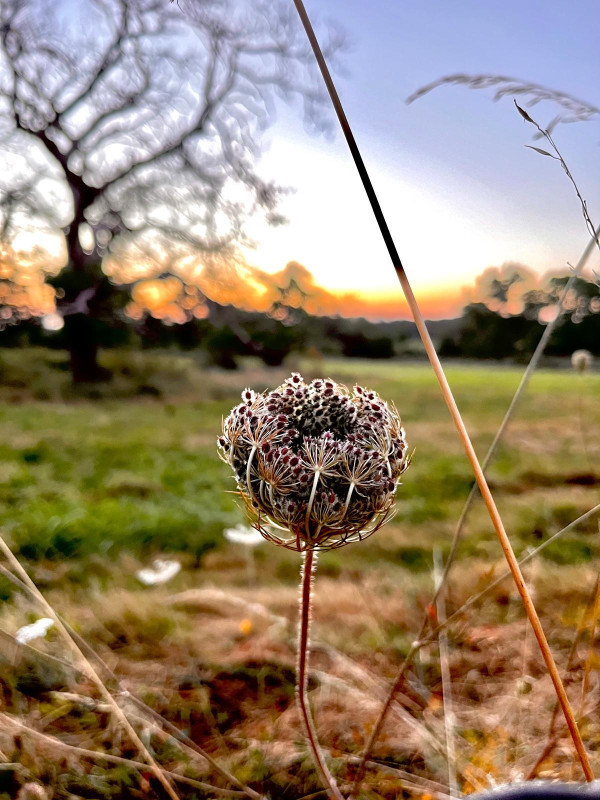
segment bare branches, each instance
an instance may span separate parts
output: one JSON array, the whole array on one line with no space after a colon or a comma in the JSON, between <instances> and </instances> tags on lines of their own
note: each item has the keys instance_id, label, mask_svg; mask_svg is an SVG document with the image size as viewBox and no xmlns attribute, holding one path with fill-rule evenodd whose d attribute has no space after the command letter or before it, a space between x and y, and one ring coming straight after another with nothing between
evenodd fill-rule
<instances>
[{"instance_id":1,"label":"bare branches","mask_svg":"<svg viewBox=\"0 0 600 800\"><path fill-rule=\"evenodd\" d=\"M174 5L156 0L83 0L77 7L81 25L62 25L55 5L36 16L33 12L33 0L7 0L0 12L0 123L10 136L16 131L33 136L48 157L59 165L72 198L72 223L67 242L71 264L98 262L123 232L156 230L163 235L166 230L198 251L242 242L244 221L257 212L272 215L282 189L261 179L255 165L261 149L261 135L275 112L278 98L303 103L305 120L316 129L325 127L323 116L324 96L310 55L288 6L255 0L246 5L230 0L214 4L183 2ZM85 222L102 234L86 256L78 245L78 230ZM341 33L332 31L327 48L331 55L343 45ZM2 181L10 191L12 178L7 177Z\"/></svg>"}]
</instances>

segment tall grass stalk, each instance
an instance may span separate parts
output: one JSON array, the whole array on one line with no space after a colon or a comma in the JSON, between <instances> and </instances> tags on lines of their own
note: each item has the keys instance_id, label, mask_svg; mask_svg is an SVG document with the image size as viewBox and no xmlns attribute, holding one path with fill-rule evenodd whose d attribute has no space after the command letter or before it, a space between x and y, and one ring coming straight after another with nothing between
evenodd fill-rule
<instances>
[{"instance_id":1,"label":"tall grass stalk","mask_svg":"<svg viewBox=\"0 0 600 800\"><path fill-rule=\"evenodd\" d=\"M579 643L586 626L588 615L592 610L600 585L600 573L596 579L593 589L584 607L584 610L578 623L575 635L570 648L565 669L566 681L571 674ZM546 742L539 756L527 775L526 780L532 780L536 778L542 765L551 754L557 744L559 739L559 735L556 731L556 725L558 718L560 708L557 701L553 708L552 715L550 720Z\"/></svg>"},{"instance_id":2,"label":"tall grass stalk","mask_svg":"<svg viewBox=\"0 0 600 800\"><path fill-rule=\"evenodd\" d=\"M560 296L557 305L556 315L548 322L525 370L497 431L482 462L482 468L485 472L493 460L500 442L536 369L550 339L565 309L565 302L571 288L585 267L592 252L600 240L600 226L590 238ZM471 489L463 507L454 531L449 554L445 564L443 578L440 585L444 584L454 559L471 506L478 492L478 487L476 483ZM435 594L431 602L435 604Z\"/></svg>"},{"instance_id":3,"label":"tall grass stalk","mask_svg":"<svg viewBox=\"0 0 600 800\"><path fill-rule=\"evenodd\" d=\"M213 769L234 786L238 787L240 795L249 797L253 800L262 800L262 795L242 783L228 770L221 765L206 751L195 742L183 731L176 727L173 723L166 719L124 687L115 673L94 649L71 627L67 621L60 617L61 621L71 638L86 656L96 661L107 681L116 688L122 698L124 698L154 723L166 729L173 738L186 748L203 758ZM0 564L0 574L12 583L21 591L36 601L37 596L26 583ZM66 667L71 665L61 661Z\"/></svg>"},{"instance_id":4,"label":"tall grass stalk","mask_svg":"<svg viewBox=\"0 0 600 800\"><path fill-rule=\"evenodd\" d=\"M444 721L447 753L448 771L448 784L452 795L457 798L460 794L456 774L455 727L455 718L453 705L452 684L449 660L449 649L446 629L444 627L439 633L438 638L443 701L444 705ZM444 589L441 585L443 570L443 561L439 549L435 548L433 552L434 568L434 579L437 595L436 607L437 613L437 618L442 625L446 622L446 594Z\"/></svg>"},{"instance_id":5,"label":"tall grass stalk","mask_svg":"<svg viewBox=\"0 0 600 800\"><path fill-rule=\"evenodd\" d=\"M138 770L146 771L148 764L100 751L91 750L66 743L59 739L31 728L13 717L6 714L0 714L0 718L6 726L14 728L24 735L37 739L55 748L63 749L87 759L132 767ZM204 782L198 781L165 769L159 768L165 779L181 782L211 794L229 797L243 797L247 794L242 791L220 788Z\"/></svg>"},{"instance_id":6,"label":"tall grass stalk","mask_svg":"<svg viewBox=\"0 0 600 800\"><path fill-rule=\"evenodd\" d=\"M435 375L474 474L477 483L516 585L561 706L586 778L590 782L595 778L572 709L538 615L522 576L516 557L457 405L405 271L354 137L308 16L301 0L293 0L308 37L328 90L337 115L395 270ZM380 734L391 700L383 708L373 728L365 750L366 755ZM363 763L357 771L355 789L358 789L364 768Z\"/></svg>"},{"instance_id":7,"label":"tall grass stalk","mask_svg":"<svg viewBox=\"0 0 600 800\"><path fill-rule=\"evenodd\" d=\"M509 750L511 749L513 761L516 761L524 744L520 737L520 733L522 729L521 723L523 718L524 705L521 698L523 683L527 678L529 672L528 668L531 656L530 627L526 625L523 638L521 657L521 664L518 678L515 682L515 691L512 700L511 716L514 716L516 721L513 727L514 733L512 740L512 748L506 747L505 752L508 761ZM536 562L532 560L528 565L527 576L529 586L533 597L535 597L536 581L535 570ZM531 551L532 547L527 549Z\"/></svg>"},{"instance_id":8,"label":"tall grass stalk","mask_svg":"<svg viewBox=\"0 0 600 800\"><path fill-rule=\"evenodd\" d=\"M0 548L10 566L28 588L33 596L53 621L57 630L74 655L78 666L81 671L96 687L103 698L111 708L115 717L123 727L132 742L146 761L151 770L172 800L180 800L170 781L165 775L136 732L127 717L105 685L92 665L72 637L56 612L31 579L2 536L0 536Z\"/></svg>"},{"instance_id":9,"label":"tall grass stalk","mask_svg":"<svg viewBox=\"0 0 600 800\"><path fill-rule=\"evenodd\" d=\"M529 145L525 146L545 156L549 157L559 162L562 168L573 187L580 204L583 217L590 234L595 241L596 235L596 227L593 223L589 214L586 202L581 193L577 183L553 138L550 131L541 127L536 120L531 117L530 114L517 104L515 99L514 104L518 111L525 121L533 125L538 132L538 137L546 140L554 152L554 154L537 147ZM600 250L600 241L597 246Z\"/></svg>"},{"instance_id":10,"label":"tall grass stalk","mask_svg":"<svg viewBox=\"0 0 600 800\"><path fill-rule=\"evenodd\" d=\"M552 334L564 311L566 298L575 281L585 267L593 250L598 244L600 233L600 226L590 238L560 296L557 305L557 313L547 324L534 351L482 463L482 470L486 471L493 459L510 421L516 410L523 394L526 390L543 354ZM435 606L439 593L445 585L457 551L470 510L479 490L478 484L474 484L469 493L460 514L454 531L449 553L439 584L434 590L429 606ZM396 680L389 691L394 694L399 690L406 668L407 655L398 672ZM429 624L429 617L425 612L416 638L418 643L422 638ZM555 535L561 536L564 530Z\"/></svg>"}]
</instances>

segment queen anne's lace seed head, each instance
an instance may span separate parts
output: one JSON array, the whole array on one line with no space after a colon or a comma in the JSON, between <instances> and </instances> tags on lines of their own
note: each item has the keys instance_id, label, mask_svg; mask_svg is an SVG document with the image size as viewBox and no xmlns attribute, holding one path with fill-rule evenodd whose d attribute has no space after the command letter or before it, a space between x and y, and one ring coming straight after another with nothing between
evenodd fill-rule
<instances>
[{"instance_id":1,"label":"queen anne's lace seed head","mask_svg":"<svg viewBox=\"0 0 600 800\"><path fill-rule=\"evenodd\" d=\"M235 407L224 421L218 445L221 458L231 466L239 491L255 520L255 527L268 539L294 550L327 549L364 538L382 525L390 517L399 478L408 465L407 447L399 416L395 408L381 399L377 393L355 386L353 392L329 379L318 379L307 385L298 373L294 373L274 391L262 395L246 388L242 394L242 403Z\"/></svg>"},{"instance_id":2,"label":"queen anne's lace seed head","mask_svg":"<svg viewBox=\"0 0 600 800\"><path fill-rule=\"evenodd\" d=\"M588 350L582 349L578 349L573 352L571 356L571 363L573 368L579 372L584 372L590 370L592 365L593 359L592 355Z\"/></svg>"}]
</instances>

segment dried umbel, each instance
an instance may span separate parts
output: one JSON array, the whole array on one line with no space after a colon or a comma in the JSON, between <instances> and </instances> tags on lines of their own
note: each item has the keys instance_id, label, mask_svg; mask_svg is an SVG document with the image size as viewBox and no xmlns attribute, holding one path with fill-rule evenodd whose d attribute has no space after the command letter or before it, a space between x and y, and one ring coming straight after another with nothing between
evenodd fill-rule
<instances>
[{"instance_id":1,"label":"dried umbel","mask_svg":"<svg viewBox=\"0 0 600 800\"><path fill-rule=\"evenodd\" d=\"M408 465L406 441L397 411L373 392L356 385L353 392L329 379L318 379L307 385L299 374L295 373L273 392L258 394L247 388L242 394L242 403L235 407L224 421L222 434L218 440L220 455L232 468L240 492L248 508L255 518L255 525L267 539L294 550L329 549L364 538L375 531L390 515L399 478Z\"/></svg>"},{"instance_id":2,"label":"dried umbel","mask_svg":"<svg viewBox=\"0 0 600 800\"><path fill-rule=\"evenodd\" d=\"M590 370L592 365L593 359L592 355L588 350L582 349L578 349L573 352L571 356L571 364L573 368L579 372L584 372Z\"/></svg>"}]
</instances>

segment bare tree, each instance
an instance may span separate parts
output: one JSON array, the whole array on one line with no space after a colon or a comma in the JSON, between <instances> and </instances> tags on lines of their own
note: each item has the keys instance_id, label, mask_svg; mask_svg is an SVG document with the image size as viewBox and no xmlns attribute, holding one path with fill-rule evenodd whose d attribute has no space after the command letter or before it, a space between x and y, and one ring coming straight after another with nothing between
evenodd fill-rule
<instances>
[{"instance_id":1,"label":"bare tree","mask_svg":"<svg viewBox=\"0 0 600 800\"><path fill-rule=\"evenodd\" d=\"M162 255L171 263L201 252L208 267L235 253L244 236L244 222L254 213L264 213L272 225L281 221L276 209L282 188L261 178L257 168L262 136L280 97L287 102L301 101L307 125L323 127L323 94L290 4L253 0L182 0L175 6L163 0L84 0L46 4L43 0L4 0L0 14L0 134L5 162L0 171L3 214L0 227L5 242L29 228L31 236L60 234L68 263L61 275L62 307L74 381L100 379L93 323L111 286L107 271L115 282L136 280L135 265L150 250L155 261ZM331 30L328 49L335 52L341 44L340 34ZM130 266L125 277L113 274L120 260ZM102 271L102 260L113 268Z\"/></svg>"}]
</instances>

